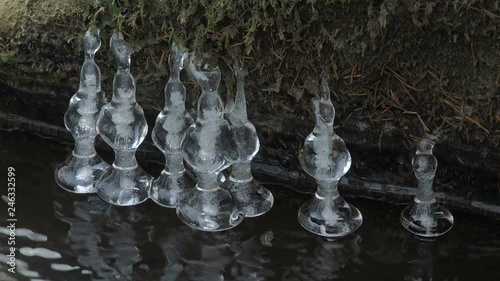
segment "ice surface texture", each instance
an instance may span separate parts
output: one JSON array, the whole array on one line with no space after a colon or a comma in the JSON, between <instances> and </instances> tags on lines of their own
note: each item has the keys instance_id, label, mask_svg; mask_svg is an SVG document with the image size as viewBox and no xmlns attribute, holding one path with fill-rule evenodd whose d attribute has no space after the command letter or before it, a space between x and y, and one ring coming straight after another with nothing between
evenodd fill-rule
<instances>
[{"instance_id":1,"label":"ice surface texture","mask_svg":"<svg viewBox=\"0 0 500 281\"><path fill-rule=\"evenodd\" d=\"M321 99L312 99L312 106L316 116L316 123L313 132L307 136L299 156L300 164L308 174L314 177L318 184L317 191L312 199L301 206L298 213L298 219L301 225L309 231L322 236L331 237L340 237L348 235L360 227L362 223L362 216L358 209L344 200L338 192L338 183L340 178L347 173L351 165L351 156L345 145L344 141L336 134L333 129L335 110L330 98L330 92L325 77L322 81L322 94Z\"/></svg>"},{"instance_id":2,"label":"ice surface texture","mask_svg":"<svg viewBox=\"0 0 500 281\"><path fill-rule=\"evenodd\" d=\"M56 168L55 175L55 179L59 186L66 190L76 193L91 193L96 192L95 182L109 166L97 154L94 147L94 142L97 135L96 126L96 121L98 117L98 113L105 103L104 94L101 90L101 77L100 70L94 60L94 56L101 44L99 36L99 29L90 27L86 32L84 38L84 45L85 59L81 68L79 89L71 99L67 110L64 116L64 122L68 131L70 131L75 141L75 147L70 156L61 164Z\"/></svg>"},{"instance_id":3,"label":"ice surface texture","mask_svg":"<svg viewBox=\"0 0 500 281\"><path fill-rule=\"evenodd\" d=\"M222 188L218 185L217 176L221 171L229 166L239 158L229 124L224 118L224 109L222 101L217 91L220 82L221 74L219 68L203 61L193 54L189 54L188 59L189 74L201 87L202 93L198 101L197 119L195 123L188 128L182 142L182 150L185 161L192 167L197 177L197 184L177 206L177 215L184 223L194 228L206 231L220 231L232 228L241 223L244 217L244 213L228 190Z\"/></svg>"},{"instance_id":4,"label":"ice surface texture","mask_svg":"<svg viewBox=\"0 0 500 281\"><path fill-rule=\"evenodd\" d=\"M238 159L233 165L227 188L235 198L243 209L246 217L253 217L261 215L270 210L273 204L274 200L272 193L267 189L260 185L253 177L251 173L251 162L253 158L259 150L260 146L259 140L254 125L249 121L247 116L246 101L244 89L244 71L239 61L235 60L233 69L237 80L237 91L235 99L231 104L227 111L227 116L230 123L238 154Z\"/></svg>"},{"instance_id":5,"label":"ice surface texture","mask_svg":"<svg viewBox=\"0 0 500 281\"><path fill-rule=\"evenodd\" d=\"M187 191L195 186L194 182L185 171L181 147L181 141L187 129L194 122L191 116L185 109L186 91L184 86L180 79L180 75L183 65L187 50L174 41L171 50L168 61L170 72L170 77L165 87L165 105L163 109L157 117L155 125L152 132L152 139L157 148L164 154L165 160L165 167L158 178L153 181L150 193L150 198L160 205L171 208L175 208L180 200L185 196Z\"/></svg>"},{"instance_id":6,"label":"ice surface texture","mask_svg":"<svg viewBox=\"0 0 500 281\"><path fill-rule=\"evenodd\" d=\"M113 164L102 176L97 183L97 192L102 199L109 203L116 205L126 206L139 204L148 198L152 177L142 170L135 159L135 152L146 136L148 129L143 110L136 100L136 88L135 81L130 72L130 59L133 49L124 39L122 33L115 30L112 35L110 44L117 61L118 69L113 81L113 93L112 100L102 108L97 124L98 131L106 143L112 147L115 153L115 159Z\"/></svg>"},{"instance_id":7,"label":"ice surface texture","mask_svg":"<svg viewBox=\"0 0 500 281\"><path fill-rule=\"evenodd\" d=\"M452 214L445 208L438 203L433 192L433 182L437 168L437 160L432 152L433 145L428 139L424 138L419 142L416 154L412 160L412 165L418 184L417 194L413 202L403 210L400 219L403 226L412 233L418 236L430 238L439 236L444 234L452 228L454 221Z\"/></svg>"}]
</instances>

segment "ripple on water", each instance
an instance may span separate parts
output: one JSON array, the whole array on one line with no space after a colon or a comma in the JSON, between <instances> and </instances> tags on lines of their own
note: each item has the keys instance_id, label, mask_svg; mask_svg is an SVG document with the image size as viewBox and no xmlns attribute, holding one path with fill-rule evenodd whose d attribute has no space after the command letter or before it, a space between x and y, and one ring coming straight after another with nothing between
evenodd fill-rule
<instances>
[{"instance_id":1,"label":"ripple on water","mask_svg":"<svg viewBox=\"0 0 500 281\"><path fill-rule=\"evenodd\" d=\"M16 228L16 237L24 237L36 242L46 242L47 240L47 236L42 234L36 233L29 229L23 228ZM8 236L10 235L10 231L8 228L0 226L0 234L4 234Z\"/></svg>"},{"instance_id":2,"label":"ripple on water","mask_svg":"<svg viewBox=\"0 0 500 281\"><path fill-rule=\"evenodd\" d=\"M36 256L48 259L59 259L62 257L60 253L44 248L37 248L23 247L19 249L20 253L25 256Z\"/></svg>"}]
</instances>

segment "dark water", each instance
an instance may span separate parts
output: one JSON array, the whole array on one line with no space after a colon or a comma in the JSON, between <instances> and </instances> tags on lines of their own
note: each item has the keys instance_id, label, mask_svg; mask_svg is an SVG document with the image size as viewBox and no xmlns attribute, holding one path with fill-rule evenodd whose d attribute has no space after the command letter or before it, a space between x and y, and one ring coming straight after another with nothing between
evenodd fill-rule
<instances>
[{"instance_id":1,"label":"dark water","mask_svg":"<svg viewBox=\"0 0 500 281\"><path fill-rule=\"evenodd\" d=\"M433 242L417 240L399 225L399 215L403 207L374 201L350 199L364 214L364 224L354 235L338 241L327 241L312 234L301 228L296 219L298 204L307 198L280 187L268 186L276 196L275 206L270 212L258 218L247 219L235 229L220 233L204 233L190 229L178 220L174 210L160 207L149 201L136 207L117 207L106 204L95 195L81 196L70 194L57 187L53 179L54 166L63 161L72 146L27 134L0 132L0 172L2 180L2 195L6 195L7 167L14 167L16 171L16 259L16 274L7 273L6 256L9 250L7 232L7 204L0 209L0 280L206 280L210 281L229 280L247 281L258 280L284 281L325 280L430 280L437 281L500 280L500 221L467 214L454 210L456 225L447 236ZM159 173L161 166L139 161L153 174Z\"/></svg>"}]
</instances>

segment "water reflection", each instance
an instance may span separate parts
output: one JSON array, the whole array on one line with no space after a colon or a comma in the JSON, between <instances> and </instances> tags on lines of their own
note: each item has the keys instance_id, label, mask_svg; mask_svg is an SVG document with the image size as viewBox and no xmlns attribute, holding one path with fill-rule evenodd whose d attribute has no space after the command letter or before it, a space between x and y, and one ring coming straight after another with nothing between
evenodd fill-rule
<instances>
[{"instance_id":1,"label":"water reflection","mask_svg":"<svg viewBox=\"0 0 500 281\"><path fill-rule=\"evenodd\" d=\"M67 224L69 228L64 241L77 260L80 265L92 273L93 277L99 280L132 280L132 266L140 260L137 243L143 239L144 234L150 227L147 222L151 220L146 217L136 207L126 208L120 208L107 204L96 195L82 196L73 196L55 187L54 212L56 218Z\"/></svg>"},{"instance_id":2,"label":"water reflection","mask_svg":"<svg viewBox=\"0 0 500 281\"><path fill-rule=\"evenodd\" d=\"M60 143L25 137L21 143L19 136L13 134L10 139L2 135L0 145L5 157L0 158L0 171L6 171L8 166L16 166L18 191L16 205L18 222L16 246L18 250L16 258L18 272L14 275L7 272L7 255L9 248L5 242L10 232L0 224L0 280L24 280L31 277L46 280L158 280L173 281L198 280L209 281L224 280L249 281L358 280L376 280L491 281L500 280L500 225L495 221L457 213L457 224L448 235L437 241L429 242L417 240L399 225L399 216L403 207L365 200L356 202L366 218L364 224L354 235L338 241L326 241L301 228L295 216L302 200L289 190L274 188L276 196L275 207L264 216L249 219L230 231L219 233L206 233L195 231L181 223L173 210L162 208L151 202L128 208L107 205L95 195L81 196L68 193L59 188L53 180L53 164L63 161L65 155ZM6 220L6 212L0 210L0 220Z\"/></svg>"},{"instance_id":3,"label":"water reflection","mask_svg":"<svg viewBox=\"0 0 500 281\"><path fill-rule=\"evenodd\" d=\"M193 230L185 226L179 226L175 231L174 235L164 236L158 239L157 243L163 248L165 253L175 253L170 255L169 263L165 270L164 280L191 280L195 281L212 280L216 281L225 280L223 276L230 276L234 278L233 280L262 280L268 272L264 268L265 259L261 259L262 253L263 245L256 236L248 237L244 237L242 230L238 231L229 231L222 233L204 233Z\"/></svg>"},{"instance_id":4,"label":"water reflection","mask_svg":"<svg viewBox=\"0 0 500 281\"><path fill-rule=\"evenodd\" d=\"M297 263L283 273L281 281L290 281L313 280L317 281L336 280L348 262L356 260L361 251L359 244L362 239L357 233L340 240L330 240L317 236L315 240L317 244L313 251L300 251L302 254L297 255Z\"/></svg>"},{"instance_id":5,"label":"water reflection","mask_svg":"<svg viewBox=\"0 0 500 281\"><path fill-rule=\"evenodd\" d=\"M447 266L443 263L440 263L438 259L448 257L453 251L454 246L448 243L442 243L446 240L435 241L429 240L421 240L416 237L409 237L405 242L403 246L403 256L407 258L407 271L404 278L405 281L420 281L443 280L455 280L457 276L454 275L452 270L443 271L436 270L435 266L443 267ZM440 276L443 272L446 276Z\"/></svg>"},{"instance_id":6,"label":"water reflection","mask_svg":"<svg viewBox=\"0 0 500 281\"><path fill-rule=\"evenodd\" d=\"M219 281L229 277L233 280L267 280L274 276L274 271L264 265L269 261L265 256L265 248L270 246L272 239L272 231L262 231L255 233L255 223L251 221L234 230L217 233L207 233L194 230L177 221L174 210L157 207L152 211L147 205L124 208L107 204L94 195L76 198L55 187L54 209L56 218L66 223L69 227L65 242L81 266L92 273L93 277L100 280L166 280ZM154 225L148 212L154 216Z\"/></svg>"}]
</instances>

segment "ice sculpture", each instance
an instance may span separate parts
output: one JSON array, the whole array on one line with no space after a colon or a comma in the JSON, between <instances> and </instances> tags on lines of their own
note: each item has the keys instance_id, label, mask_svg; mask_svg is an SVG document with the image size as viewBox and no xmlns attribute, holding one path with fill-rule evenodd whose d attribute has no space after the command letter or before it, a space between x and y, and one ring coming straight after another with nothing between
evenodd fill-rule
<instances>
[{"instance_id":1,"label":"ice sculpture","mask_svg":"<svg viewBox=\"0 0 500 281\"><path fill-rule=\"evenodd\" d=\"M152 133L152 138L155 145L164 154L165 160L165 167L158 178L153 181L150 194L151 199L160 205L171 208L175 208L188 189L194 187L195 183L185 172L181 147L181 141L187 128L194 122L192 118L185 108L186 90L180 79L180 75L186 53L186 49L182 47L174 41L172 44L171 52L169 58L170 77L165 87L165 106L156 119L156 123Z\"/></svg>"},{"instance_id":2,"label":"ice sculpture","mask_svg":"<svg viewBox=\"0 0 500 281\"><path fill-rule=\"evenodd\" d=\"M231 173L227 187L243 209L246 217L253 217L261 215L269 211L273 204L274 200L272 193L267 189L260 185L253 177L251 173L251 162L253 158L257 153L260 147L259 140L254 125L249 121L247 116L246 101L244 89L244 72L239 61L235 59L234 70L237 80L237 92L234 103L231 103L231 107L227 115L230 123L239 156L237 161L233 164Z\"/></svg>"},{"instance_id":3,"label":"ice sculpture","mask_svg":"<svg viewBox=\"0 0 500 281\"><path fill-rule=\"evenodd\" d=\"M177 214L181 221L194 228L206 231L220 231L232 228L241 223L244 217L244 213L228 190L221 188L218 183L217 178L218 174L233 163L238 157L231 131L228 123L224 118L224 109L222 101L217 91L221 77L219 68L201 61L193 54L188 54L188 68L190 76L201 86L202 92L198 102L197 118L195 123L188 128L182 143L182 148L184 159L193 169L197 177L197 183L196 188L190 191L177 207Z\"/></svg>"},{"instance_id":4,"label":"ice sculpture","mask_svg":"<svg viewBox=\"0 0 500 281\"><path fill-rule=\"evenodd\" d=\"M320 100L312 98L312 106L316 116L316 122L313 132L307 136L299 156L300 163L304 170L317 181L317 190L314 197L299 208L298 219L301 225L310 232L327 237L341 237L350 234L360 227L363 221L362 216L358 209L344 200L338 192L338 183L340 178L347 173L351 165L351 156L345 145L344 141L336 134L333 129L335 110L330 98L330 92L325 78L322 78L322 95Z\"/></svg>"},{"instance_id":5,"label":"ice sculpture","mask_svg":"<svg viewBox=\"0 0 500 281\"><path fill-rule=\"evenodd\" d=\"M143 110L136 100L135 91L136 87L134 79L130 72L130 58L133 51L132 47L125 41L121 32L115 30L111 38L111 48L117 60L118 69L113 81L113 93L112 100L102 108L97 124L98 131L106 143L112 147L115 153L115 159L113 164L102 176L97 183L97 192L102 199L114 205L126 206L139 204L148 198L152 177L142 170L135 159L135 152L146 136L148 128Z\"/></svg>"},{"instance_id":6,"label":"ice sculpture","mask_svg":"<svg viewBox=\"0 0 500 281\"><path fill-rule=\"evenodd\" d=\"M400 219L402 224L407 230L416 235L423 237L436 237L444 234L452 228L454 221L452 214L445 208L438 203L433 191L433 182L437 168L437 160L432 152L433 148L433 144L429 140L424 138L419 142L416 154L412 160L413 170L418 182L417 194L413 202L402 211Z\"/></svg>"},{"instance_id":7,"label":"ice sculpture","mask_svg":"<svg viewBox=\"0 0 500 281\"><path fill-rule=\"evenodd\" d=\"M102 160L96 152L94 145L95 138L97 134L96 127L96 121L100 110L105 103L104 94L101 90L101 78L100 71L94 60L94 56L100 46L99 29L95 28L89 28L85 34L84 39L84 45L85 59L81 69L79 89L71 99L67 110L64 116L64 122L66 127L71 133L75 140L75 147L71 154L66 161L59 165L55 171L55 179L59 186L68 191L76 193L91 193L96 192L95 182L109 166L107 163Z\"/></svg>"}]
</instances>

